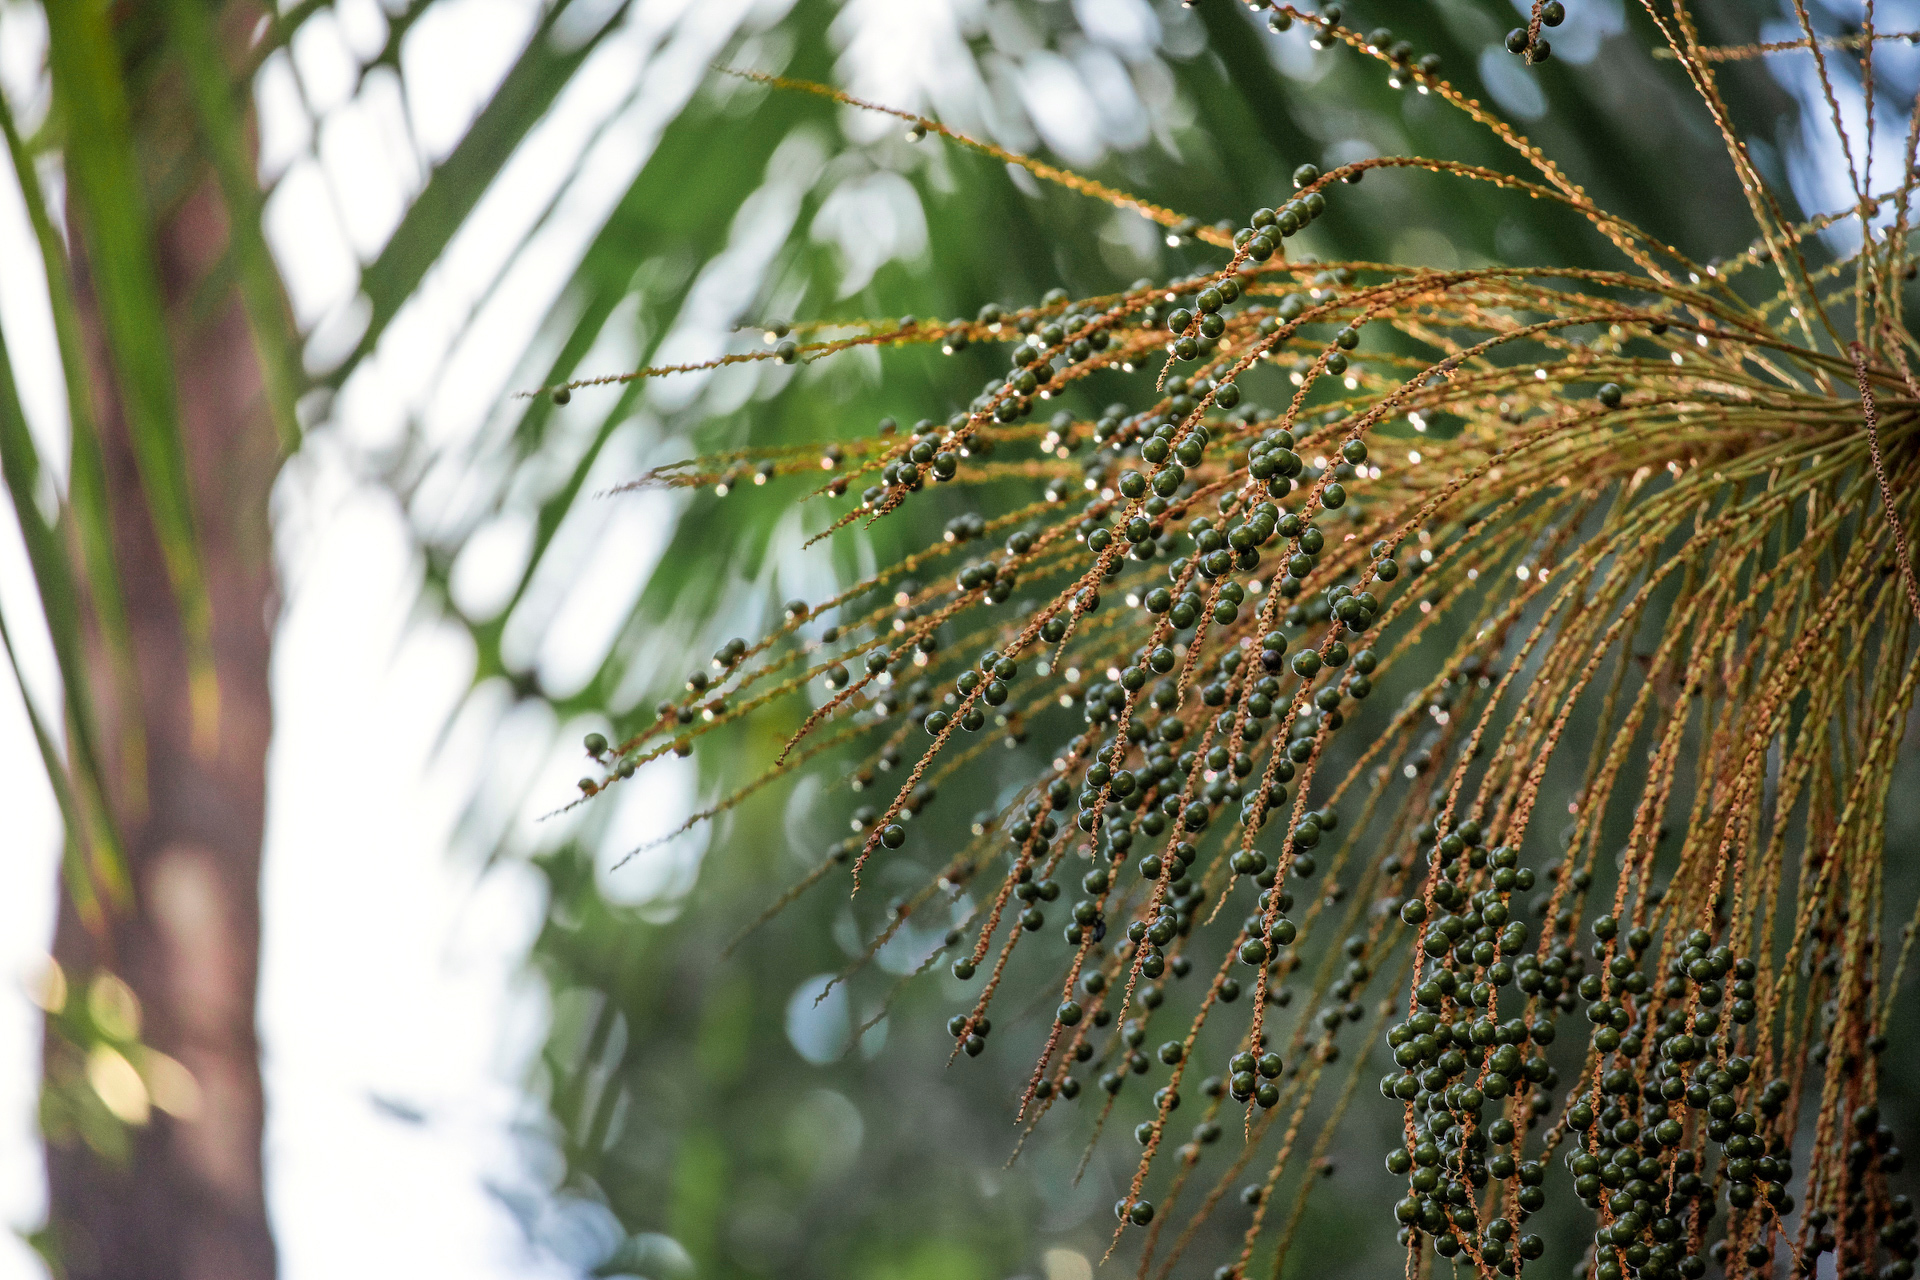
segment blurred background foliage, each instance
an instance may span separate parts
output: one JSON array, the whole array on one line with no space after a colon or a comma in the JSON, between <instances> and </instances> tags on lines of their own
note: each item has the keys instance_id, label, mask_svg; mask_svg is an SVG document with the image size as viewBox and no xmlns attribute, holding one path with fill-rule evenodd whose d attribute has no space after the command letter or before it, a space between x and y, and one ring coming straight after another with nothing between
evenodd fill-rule
<instances>
[{"instance_id":1,"label":"blurred background foliage","mask_svg":"<svg viewBox=\"0 0 1920 1280\"><path fill-rule=\"evenodd\" d=\"M941 966L893 996L893 987L938 941L923 925L816 1009L810 997L885 926L891 894L915 888L964 842L969 821L1039 763L1015 749L947 788L919 819L943 833L850 904L832 880L722 959L732 933L820 860L861 798L835 780L775 783L717 822L704 856L655 850L684 871L645 903L615 906L636 864L607 875L607 836L591 815L577 837L539 856L553 902L534 956L557 1000L545 1075L572 1192L605 1203L625 1231L666 1231L687 1249L699 1274L978 1278L1018 1272L1079 1275L1052 1247L1098 1259L1136 1153L1125 1139L1146 1098L1123 1099L1082 1181L1071 1181L1090 1128L1090 1103L1054 1113L1010 1168L1017 1097L1046 1028L1045 1010L1011 1007L988 1055L945 1069L944 1019L969 997ZM679 114L591 255L548 339L558 354L525 370L527 386L610 372L587 352L618 324L636 365L681 359L673 319L742 241L774 242L732 315L748 329L788 318L969 315L984 301L1030 304L1056 284L1081 297L1195 269L1217 256L1202 246L1169 247L1146 221L1031 180L983 158L810 98L716 78ZM913 93L919 56L864 28L914 20L804 1L740 45L727 63L827 82L1057 162L1208 222L1278 201L1293 166L1414 152L1514 171L1517 158L1480 127L1341 51L1311 52L1301 31L1275 37L1241 5L983 4L955 24L942 78L970 89ZM1516 13L1499 2L1348 7L1352 27L1385 23L1530 136L1597 199L1703 261L1742 250L1751 238L1719 140L1635 5L1575 3L1552 67L1532 76L1496 47ZM728 634L761 635L787 597L826 594L817 569L793 562L798 535L824 526L820 508L794 507L801 485L781 482L679 501L669 545L591 679L574 693L538 684L562 719L612 711L615 740L651 722L651 707ZM998 369L997 351L937 357L913 350L874 359L855 353L795 372L759 366L712 375L696 390L669 382L579 394L564 411L536 399L504 431L531 456L563 449L555 434L596 419L594 444L570 448L585 473L606 434L645 422L647 461L865 432L880 416L944 419ZM1326 260L1615 266L1610 250L1580 218L1470 185L1397 175L1367 182L1297 242ZM1382 1214L1391 1183L1378 1161L1398 1120L1363 1097L1332 1153L1333 1184L1312 1201L1290 1265L1358 1275L1400 1263ZM1795 99L1760 66L1728 68L1727 91L1746 119L1778 122L1755 146L1782 190L1800 127ZM965 501L930 493L910 517L833 538L841 576L923 547ZM744 783L797 725L767 720L698 752L698 794L717 798ZM1236 1244L1248 1211L1231 1197L1180 1269L1203 1275ZM1758 38L1767 7L1726 3L1702 38L1727 44ZM557 528L583 488L570 479L539 507L538 529ZM1557 1270L1578 1260L1548 1212L1540 1227ZM843 1057L850 1033L891 999L890 1015ZM1573 761L1552 779L1561 805L1578 781ZM1067 101L1027 111L1018 86Z\"/></svg>"},{"instance_id":2,"label":"blurred background foliage","mask_svg":"<svg viewBox=\"0 0 1920 1280\"><path fill-rule=\"evenodd\" d=\"M306 369L277 354L275 292L248 231L261 197L234 180L216 84L200 116L241 231L233 254L269 386L297 406L305 448L341 449L404 502L424 564L423 608L471 633L475 701L520 703L565 751L590 728L625 737L727 636L763 634L788 598L815 599L932 541L966 499L936 490L903 515L801 551L829 514L791 480L694 493L606 495L653 464L750 445L829 441L868 431L880 417L945 419L1000 368L998 351L854 353L793 369L763 363L581 392L563 409L544 397L499 399L452 429L404 403L373 412L385 429L356 428L356 378L450 262L475 209L513 175L598 53L621 46L644 61L561 187L590 182L623 131L646 156L542 313L526 317L508 391L712 355L781 320L971 315L984 303L1030 304L1055 285L1082 297L1215 263L1216 252L966 150L904 137L898 121L707 71L710 62L824 82L1060 164L1211 223L1279 202L1294 166L1414 152L1517 172L1521 160L1486 131L1339 48L1313 52L1302 29L1275 36L1237 0L839 0L670 4L554 0L471 121L449 133L389 230L365 254L350 304L294 310ZM824 885L727 953L727 942L847 833L858 760L852 756L771 784L711 825L612 865L646 839L754 777L798 724L772 713L726 732L636 802L585 807L529 844L511 819L536 775L510 759L479 781L458 844L494 859L532 859L549 897L530 963L551 991L552 1024L533 1080L549 1121L526 1135L529 1160L550 1162L560 1204L522 1204L528 1230L586 1271L602 1274L981 1280L1018 1273L1077 1280L1105 1245L1110 1207L1134 1164L1128 1097L1079 1181L1088 1105L1057 1110L1010 1167L1017 1101L1046 1013L1009 1005L990 1054L943 1068L960 987L942 967L897 991L941 939L917 922L822 1003L813 998L884 926L891 896L925 882L930 843L947 855L1038 761L1022 746L991 755L916 819L942 832L883 869L856 901ZM1720 141L1637 4L1571 0L1552 65L1530 72L1498 47L1519 12L1505 0L1352 0L1348 26L1386 25L1526 134L1605 206L1703 260L1743 250L1752 235ZM1575 215L1475 186L1404 172L1371 178L1293 244L1323 260L1616 266L1611 249ZM376 7L301 0L251 28L237 81L312 121L307 148L363 94L432 94L433 72L409 51L430 36L436 0ZM1310 1203L1291 1266L1357 1275L1400 1264L1383 1216L1393 1183L1377 1160L1398 1118L1363 1101L1331 1153L1330 1186ZM1794 85L1752 62L1725 67L1725 87L1777 189L1817 194L1820 141ZM116 7L118 51L131 72L178 56L205 82L192 39L232 13L176 0ZM1792 8L1759 0L1703 5L1707 43L1753 41ZM353 52L344 93L303 78L300 43L325 39ZM1181 1268L1202 1275L1245 1224L1230 1199ZM474 321L524 265L518 251L466 291ZM1916 64L1892 51L1880 64L1887 95L1912 95ZM525 247L566 216L558 195L522 219ZM81 177L70 131L28 140ZM1883 1106L1910 1116L1912 1083L1893 1070ZM1917 817L1892 814L1888 841L1910 840ZM1557 1242L1544 1265L1568 1269L1576 1256ZM1824 30L1845 30L1840 8L1815 12Z\"/></svg>"}]
</instances>

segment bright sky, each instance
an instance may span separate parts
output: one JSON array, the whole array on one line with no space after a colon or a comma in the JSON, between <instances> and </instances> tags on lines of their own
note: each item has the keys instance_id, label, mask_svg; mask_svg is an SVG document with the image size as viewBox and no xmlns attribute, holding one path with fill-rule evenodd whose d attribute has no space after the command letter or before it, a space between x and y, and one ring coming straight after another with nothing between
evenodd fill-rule
<instances>
[{"instance_id":1,"label":"bright sky","mask_svg":"<svg viewBox=\"0 0 1920 1280\"><path fill-rule=\"evenodd\" d=\"M632 19L602 45L517 155L279 484L275 509L286 609L277 629L260 1019L269 1102L267 1182L284 1275L291 1280L578 1276L617 1229L591 1206L550 1196L539 1144L517 1134L543 1117L521 1091L546 1025L545 993L521 965L543 909L536 876L512 859L487 872L454 845L454 826L479 786L525 798L491 815L522 852L557 834L532 820L568 791L584 729L468 694L471 655L457 627L422 623L414 611L418 574L405 515L361 464L412 424L452 456L484 444L504 395L525 381L520 360L585 247L705 68L735 34L777 18L786 0L641 0ZM266 226L319 361L357 337L357 271L386 241L431 164L447 154L532 30L538 0L441 0L411 31L403 59L409 94L382 72L356 84L356 69L386 38L379 0L335 0L259 78L263 175L277 183ZM848 88L1026 149L1042 143L1073 163L1150 139L1154 50L1190 38L1178 6L1134 0L1073 0L1089 40L1065 55L993 41L1019 58L1008 89L1023 111L995 113L982 72L1008 62L968 57L962 31L979 23L982 4L849 0L838 27ZM45 1214L35 1110L40 1029L20 986L48 949L58 827L15 686L0 677L0 823L0 1224L27 1230ZM663 507L601 503L577 537L599 550L551 607L569 623L527 640L550 680L591 670L658 552ZM0 175L0 316L34 430L49 457L64 456L65 412L42 280L17 185ZM668 341L692 351L724 341L738 290L766 267L765 230L742 215L727 264ZM0 515L0 592L31 687L44 708L53 673L16 524ZM812 228L844 249L849 272L870 271L872 212L885 205L895 234L886 252L914 255L917 212L880 179ZM42 20L28 0L0 0L0 84L29 126L41 113ZM484 527L455 572L456 597L481 602L517 569L526 530L509 519ZM610 848L629 848L686 808L685 775L665 776L612 817ZM1845 201L1845 178L1824 138L1809 135L1789 163L1796 186ZM1555 45L1582 62L1618 24L1619 0L1586 0ZM683 888L699 851L634 865L615 888L629 900ZM14 1236L0 1232L0 1280L46 1273ZM1530 103L1503 54L1490 93L1523 117ZM785 232L772 174L757 216ZM1289 75L1320 74L1284 43L1274 51ZM533 1249L523 1220L543 1239L574 1242L573 1257ZM608 468L633 468L638 445L609 446ZM615 343L589 363L616 368L629 362ZM1781 79L1807 101L1811 82L1787 68ZM1879 150L1898 148L1898 124L1881 132Z\"/></svg>"}]
</instances>

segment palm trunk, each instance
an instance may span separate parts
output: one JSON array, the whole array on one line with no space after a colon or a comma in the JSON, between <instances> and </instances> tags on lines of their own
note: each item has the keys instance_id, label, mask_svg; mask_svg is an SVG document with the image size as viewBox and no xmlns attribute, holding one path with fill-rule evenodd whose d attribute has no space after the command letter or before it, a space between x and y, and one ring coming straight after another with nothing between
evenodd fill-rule
<instances>
[{"instance_id":1,"label":"palm trunk","mask_svg":"<svg viewBox=\"0 0 1920 1280\"><path fill-rule=\"evenodd\" d=\"M217 747L193 742L187 653L163 558L146 509L110 364L92 315L86 316L118 559L138 662L140 718L147 742L145 779L125 764L113 780L113 808L125 840L134 901L95 933L63 902L53 951L77 986L102 966L128 981L141 1003L143 1040L187 1066L201 1092L197 1115L184 1120L159 1113L134 1133L130 1160L119 1164L80 1144L48 1144L52 1245L73 1280L263 1280L276 1272L262 1181L263 1096L254 1020L260 936L259 878L265 811L265 764L271 729L269 674L271 633L278 611L267 504L280 456L243 310L230 290L214 307L196 293L219 262L228 240L222 201L210 180L160 211L158 250L164 282L171 343L179 375L181 417L211 595L219 700ZM96 642L94 668L106 742L129 711ZM87 299L84 261L79 263L80 297ZM62 1047L49 1038L49 1070Z\"/></svg>"}]
</instances>

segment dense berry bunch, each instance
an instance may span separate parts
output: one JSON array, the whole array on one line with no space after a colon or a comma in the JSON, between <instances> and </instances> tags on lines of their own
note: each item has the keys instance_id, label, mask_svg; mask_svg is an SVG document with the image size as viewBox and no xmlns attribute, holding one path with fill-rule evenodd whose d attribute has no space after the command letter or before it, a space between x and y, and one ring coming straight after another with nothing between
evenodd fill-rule
<instances>
[{"instance_id":1,"label":"dense berry bunch","mask_svg":"<svg viewBox=\"0 0 1920 1280\"><path fill-rule=\"evenodd\" d=\"M955 921L935 955L980 994L947 1024L958 1055L984 1053L1003 981L1039 982L1054 1013L1020 1110L1028 1128L1094 1084L1095 1135L1125 1105L1143 1153L1116 1216L1146 1231L1143 1273L1206 1150L1236 1131L1241 1150L1192 1212L1196 1223L1264 1151L1243 1249L1215 1274L1244 1277L1284 1174L1300 1171L1294 1209L1275 1242L1275 1274L1361 1074L1391 1061L1379 1091L1401 1110L1403 1141L1387 1153L1402 1244L1489 1274L1516 1275L1548 1245L1525 1225L1557 1193L1594 1211L1581 1274L1600 1280L1758 1274L1832 1250L1845 1280L1912 1275L1912 1206L1887 1188L1901 1155L1878 1115L1876 1063L1905 945L1884 947L1883 805L1914 686L1915 600L1901 527L1920 493L1920 399L1896 325L1911 249L1877 225L1860 256L1812 275L1763 200L1759 242L1734 261L1698 265L1593 204L1537 151L1497 124L1539 181L1416 158L1298 169L1287 200L1211 227L908 117L918 137L937 133L1150 217L1219 253L1212 269L1099 297L984 306L972 320L773 326L771 359L813 362L855 346L1003 347L1007 361L968 404L857 439L744 453L664 469L641 482L731 490L824 471L820 501L846 500L833 527L893 518L944 491L974 495L929 548L821 603L789 602L784 626L756 643L733 639L622 743L590 737L591 795L711 730L783 700L805 704L804 723L767 778L827 751L856 753L855 792L904 770L798 891L889 857L938 856L924 889L895 902L869 956L914 916ZM1418 169L1562 202L1588 216L1626 259L1621 271L1391 268L1290 256L1290 239L1339 208L1338 186L1389 169ZM1274 9L1270 25L1375 58L1395 78L1486 118L1390 31L1351 31L1331 7ZM959 825L923 815L993 743L1045 760L1011 804ZM1303 1166L1295 1138L1344 1054L1351 1065ZM1547 0L1508 44L1537 64L1563 6ZM1201 1114L1188 1139L1160 1161L1184 1092ZM1566 827L1543 831L1546 794L1565 798Z\"/></svg>"}]
</instances>

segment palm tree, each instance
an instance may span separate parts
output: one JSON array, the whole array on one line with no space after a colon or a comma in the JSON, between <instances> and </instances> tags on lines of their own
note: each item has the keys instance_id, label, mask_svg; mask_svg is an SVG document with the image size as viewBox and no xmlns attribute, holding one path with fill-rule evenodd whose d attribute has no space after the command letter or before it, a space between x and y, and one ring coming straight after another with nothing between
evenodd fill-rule
<instances>
[{"instance_id":1,"label":"palm tree","mask_svg":"<svg viewBox=\"0 0 1920 1280\"><path fill-rule=\"evenodd\" d=\"M261 223L266 199L253 164L252 77L331 7L157 2L48 6L52 111L28 137L6 122L14 168L34 214L59 333L73 432L65 469L40 462L10 382L0 386L0 454L61 666L62 710L36 726L67 826L57 956L66 992L48 1019L46 1105L53 1212L46 1243L70 1274L270 1274L273 1264L260 1184L261 1095L253 1026L271 631L274 593L267 497L279 464L368 363L514 155L601 49L647 26L630 8L555 4L360 277L362 329L331 367L310 372ZM519 386L548 386L598 372L599 344L618 337L647 365L735 323L969 314L984 300L1032 299L1059 280L1078 298L1207 261L1208 249L1116 242L1113 215L1064 192L1020 193L995 158L873 137L828 99L687 75L687 94L581 256L520 367ZM678 680L649 673L655 656L778 607L769 569L796 530L780 507L694 498L676 510L668 549L586 678L560 683L514 641L515 618L549 609L608 452L635 423L698 452L857 436L901 403L891 384L856 380L805 401L742 392L739 383L678 400L638 381L562 412L547 398L510 401L462 451L437 453L417 428L381 463L397 493L417 497L435 466L477 477L478 501L419 530L431 597L474 636L477 686L498 680L566 721L607 712L630 721ZM674 1124L679 1158L664 1166L616 1140L631 1100L681 1070L661 1050L736 1009L739 1047L712 1069L728 1080L784 1041L760 993L794 968L836 969L830 909L796 907L807 937L706 998L665 998L654 976L673 971L699 992L757 883L788 874L775 857L741 854L750 876L662 935L635 943L635 921L597 891L593 825L540 857L555 903L536 954L557 989L600 993L596 1007L558 1024L545 1062L571 1190L607 1201L624 1224L668 1226L703 1264L725 1265L722 1200L748 1176L725 1156L755 1121L706 1094ZM1468 138L1338 51L1306 71L1235 4L1161 10L1162 40L1086 31L1065 5L1022 6L1023 33L960 30L949 54L1001 77L1023 57L1032 76L1074 51L1089 78L1101 53L1158 117L1132 135L1122 113L1095 135L1104 177L1204 217L1236 216L1277 199L1295 165L1356 145L1506 165L1498 140ZM1542 73L1540 135L1603 204L1702 260L1746 245L1714 212L1740 197L1709 139L1656 127L1686 100L1679 70L1609 46L1605 75ZM716 55L826 82L863 64L837 47L839 7L807 0L739 29L684 17L652 72ZM1564 266L1613 264L1606 242L1573 211L1544 207L1517 215L1492 192L1478 189L1427 214L1462 258L1541 254ZM533 546L504 607L465 617L449 584L469 532L506 514L528 518ZM1491 5L1395 17L1398 35L1468 78L1504 26ZM858 212L904 186L924 225L924 257L863 260ZM1391 205L1320 230L1319 253L1377 262L1402 256L1409 228ZM834 544L842 571L916 549L955 510ZM433 7L425 0L392 13L359 75L405 77L408 42ZM920 368L935 401L964 406L982 371L966 358ZM961 93L939 104L1027 146L999 97ZM787 214L752 258L742 210L754 196ZM38 183L35 160L53 155L67 176L64 229ZM1670 201L1650 173L1705 173L1693 204ZM1727 79L1736 108L1774 97L1769 81L1736 71ZM737 764L705 759L705 785L730 790L744 780ZM43 471L71 476L54 518L43 518ZM1350 109L1355 137L1328 136L1319 105ZM716 304L714 284L745 264L760 274ZM727 730L749 750L779 732L768 724ZM902 1141L893 1157L924 1169L930 1147Z\"/></svg>"}]
</instances>

